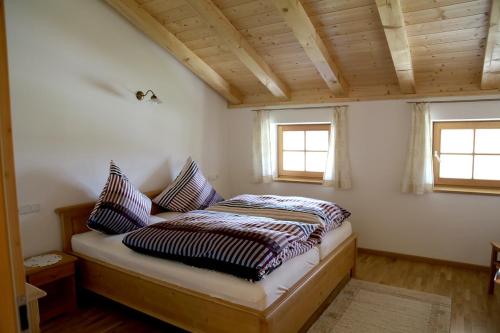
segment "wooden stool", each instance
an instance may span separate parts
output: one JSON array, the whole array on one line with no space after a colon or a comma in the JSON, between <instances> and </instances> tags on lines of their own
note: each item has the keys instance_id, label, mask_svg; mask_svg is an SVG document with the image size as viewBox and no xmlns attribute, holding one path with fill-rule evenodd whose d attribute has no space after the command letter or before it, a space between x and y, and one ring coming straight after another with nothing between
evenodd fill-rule
<instances>
[{"instance_id":1,"label":"wooden stool","mask_svg":"<svg viewBox=\"0 0 500 333\"><path fill-rule=\"evenodd\" d=\"M492 248L491 257L491 265L489 286L488 293L493 295L494 291L495 283L500 284L500 274L498 279L497 276L497 272L499 271L500 267L500 262L498 259L498 254L500 251L500 242L491 241Z\"/></svg>"},{"instance_id":2,"label":"wooden stool","mask_svg":"<svg viewBox=\"0 0 500 333\"><path fill-rule=\"evenodd\" d=\"M31 329L31 333L40 333L40 320L38 302L40 298L45 297L47 293L40 289L30 284L26 283L26 294L28 307L28 311L29 325Z\"/></svg>"}]
</instances>

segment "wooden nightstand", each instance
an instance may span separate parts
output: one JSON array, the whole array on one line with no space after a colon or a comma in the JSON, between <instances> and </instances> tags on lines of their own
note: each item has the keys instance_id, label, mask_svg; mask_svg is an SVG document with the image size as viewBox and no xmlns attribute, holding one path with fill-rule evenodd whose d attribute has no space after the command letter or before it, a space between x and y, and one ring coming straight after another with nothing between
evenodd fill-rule
<instances>
[{"instance_id":1,"label":"wooden nightstand","mask_svg":"<svg viewBox=\"0 0 500 333\"><path fill-rule=\"evenodd\" d=\"M56 316L76 309L76 296L75 273L75 269L77 258L67 254L58 251L54 251L46 254L56 254L62 256L62 260L54 264L42 267L25 267L27 282L41 289L47 293L47 296L41 299L39 303L40 313L40 317L41 323Z\"/></svg>"},{"instance_id":2,"label":"wooden nightstand","mask_svg":"<svg viewBox=\"0 0 500 333\"><path fill-rule=\"evenodd\" d=\"M498 259L498 254L500 251L500 242L498 242L492 241L491 244L492 248L491 259L490 274L490 278L488 292L489 294L493 294L494 292L495 283L500 285L500 278L497 278L497 272L499 272L500 266L500 262Z\"/></svg>"}]
</instances>

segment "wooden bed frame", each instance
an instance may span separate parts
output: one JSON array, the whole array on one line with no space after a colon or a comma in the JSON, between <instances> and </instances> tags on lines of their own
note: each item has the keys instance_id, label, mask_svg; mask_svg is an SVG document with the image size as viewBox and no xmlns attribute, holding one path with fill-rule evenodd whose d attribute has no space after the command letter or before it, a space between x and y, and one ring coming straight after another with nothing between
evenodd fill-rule
<instances>
[{"instance_id":1,"label":"wooden bed frame","mask_svg":"<svg viewBox=\"0 0 500 333\"><path fill-rule=\"evenodd\" d=\"M78 266L80 286L84 288L186 330L194 332L296 332L305 329L316 312L324 307L330 296L340 284L355 273L355 267L357 250L355 233L348 238L291 288L265 310L260 311L155 279L130 270L118 267L72 251L71 240L73 235L89 231L86 224L95 202L56 209L62 225L63 250L79 258ZM152 215L160 212L159 207L153 207ZM160 192L156 191L146 194L151 198Z\"/></svg>"}]
</instances>

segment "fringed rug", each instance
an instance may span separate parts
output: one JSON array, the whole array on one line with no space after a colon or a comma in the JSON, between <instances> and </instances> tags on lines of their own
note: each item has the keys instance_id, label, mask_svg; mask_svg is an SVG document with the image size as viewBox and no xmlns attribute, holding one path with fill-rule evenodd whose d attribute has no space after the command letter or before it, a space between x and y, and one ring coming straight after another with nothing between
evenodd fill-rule
<instances>
[{"instance_id":1,"label":"fringed rug","mask_svg":"<svg viewBox=\"0 0 500 333\"><path fill-rule=\"evenodd\" d=\"M451 299L443 296L405 289L352 279L307 332L312 333L324 333L328 332L337 333L411 333L448 333L450 325Z\"/></svg>"}]
</instances>

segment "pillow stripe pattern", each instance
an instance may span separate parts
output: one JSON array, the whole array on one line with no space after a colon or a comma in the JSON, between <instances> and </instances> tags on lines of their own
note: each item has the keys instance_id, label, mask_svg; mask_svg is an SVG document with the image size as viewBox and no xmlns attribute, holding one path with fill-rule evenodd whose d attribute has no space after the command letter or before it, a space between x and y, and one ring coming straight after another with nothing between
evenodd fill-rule
<instances>
[{"instance_id":1,"label":"pillow stripe pattern","mask_svg":"<svg viewBox=\"0 0 500 333\"><path fill-rule=\"evenodd\" d=\"M150 199L135 188L117 166L111 160L110 167L110 173L106 184L89 218L88 223L89 228L109 234L119 234L129 232L148 225L149 218L152 204Z\"/></svg>"},{"instance_id":2,"label":"pillow stripe pattern","mask_svg":"<svg viewBox=\"0 0 500 333\"><path fill-rule=\"evenodd\" d=\"M196 163L190 157L181 171L172 184L169 185L163 192L153 199L153 202L166 209L171 211L184 212L195 210L201 210L223 200L223 199L214 189L204 176Z\"/></svg>"}]
</instances>

